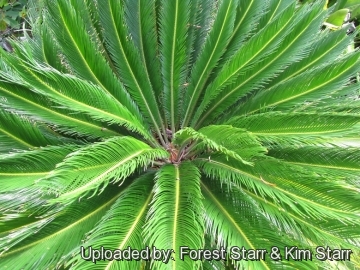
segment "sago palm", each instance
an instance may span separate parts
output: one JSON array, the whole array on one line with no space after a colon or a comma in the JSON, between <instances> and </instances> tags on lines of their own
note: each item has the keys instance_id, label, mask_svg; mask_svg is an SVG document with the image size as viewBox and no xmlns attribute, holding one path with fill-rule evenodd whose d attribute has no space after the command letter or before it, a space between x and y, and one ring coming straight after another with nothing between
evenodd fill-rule
<instances>
[{"instance_id":1,"label":"sago palm","mask_svg":"<svg viewBox=\"0 0 360 270\"><path fill-rule=\"evenodd\" d=\"M0 269L224 269L231 266L240 269L355 269L359 267L360 233L360 106L357 73L359 69L359 52L346 50L354 37L344 29L334 31L324 28L323 23L331 11L324 8L326 1L317 1L312 5L298 5L296 0L227 0L113 0L46 0L39 19L33 22L33 35L20 43L13 43L13 52L1 53L0 115ZM122 260L110 251L141 250L147 247L172 251L170 261L154 260ZM342 261L331 259L331 252L322 260L316 257L316 246L351 250L351 256ZM311 250L313 259L289 256L286 261L285 246ZM225 251L213 260L200 255L198 261L185 247L196 250L203 249ZM243 249L267 249L263 259L256 260L247 253L240 257L233 253ZM109 250L106 260L88 261L91 248ZM272 246L280 249L282 261L270 256ZM185 260L180 260L181 248Z\"/></svg>"}]
</instances>

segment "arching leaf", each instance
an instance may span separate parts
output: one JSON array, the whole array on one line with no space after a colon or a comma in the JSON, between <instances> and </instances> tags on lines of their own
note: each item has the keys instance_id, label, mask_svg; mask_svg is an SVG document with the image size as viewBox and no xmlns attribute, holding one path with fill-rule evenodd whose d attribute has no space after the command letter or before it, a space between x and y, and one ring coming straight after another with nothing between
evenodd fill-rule
<instances>
[{"instance_id":1,"label":"arching leaf","mask_svg":"<svg viewBox=\"0 0 360 270\"><path fill-rule=\"evenodd\" d=\"M122 184L136 169L143 170L153 161L158 158L166 158L168 154L165 150L154 149L142 142L131 137L114 137L103 142L97 143L80 149L67 156L67 158L61 163L44 179L38 182L45 190L54 194L58 197L54 202L66 202L74 199L83 197L89 193L95 194L102 191L110 183L118 183Z\"/></svg>"},{"instance_id":2,"label":"arching leaf","mask_svg":"<svg viewBox=\"0 0 360 270\"><path fill-rule=\"evenodd\" d=\"M142 264L142 260L127 260L119 255L114 254L114 260L106 261L103 260L94 262L83 260L82 256L87 258L91 254L90 249L100 249L101 246L113 251L118 250L125 251L129 246L133 250L143 250L147 245L144 243L142 235L142 228L145 223L145 218L152 196L151 190L153 182L154 173L149 173L137 179L121 194L102 218L100 222L87 234L83 245L78 247L73 251L79 254L69 261L66 265L70 265L75 269L93 269L94 265L99 269L139 269ZM83 248L82 253L78 253L79 248Z\"/></svg>"},{"instance_id":3,"label":"arching leaf","mask_svg":"<svg viewBox=\"0 0 360 270\"><path fill-rule=\"evenodd\" d=\"M163 167L158 171L154 188L154 196L151 203L151 207L148 213L147 222L145 229L146 240L150 246L154 246L161 249L173 250L174 253L168 265L158 261L153 264L159 269L196 269L199 265L201 261L194 261L187 257L182 261L178 255L181 247L187 246L191 249L199 249L203 247L204 242L202 233L204 229L204 224L201 215L203 209L202 204L200 188L200 175L198 170L192 163L186 162L179 166L175 165L168 165Z\"/></svg>"}]
</instances>

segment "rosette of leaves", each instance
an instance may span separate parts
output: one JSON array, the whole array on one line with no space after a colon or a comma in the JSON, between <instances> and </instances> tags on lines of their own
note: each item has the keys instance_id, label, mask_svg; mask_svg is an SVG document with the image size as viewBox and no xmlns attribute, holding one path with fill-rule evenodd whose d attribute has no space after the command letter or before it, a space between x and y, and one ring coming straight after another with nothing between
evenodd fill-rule
<instances>
[{"instance_id":1,"label":"rosette of leaves","mask_svg":"<svg viewBox=\"0 0 360 270\"><path fill-rule=\"evenodd\" d=\"M354 80L359 70L359 53L345 51L355 35L346 35L346 29L331 31L322 27L330 12L324 9L325 1L298 6L297 1L229 0L169 0L80 1L46 0L42 13L42 23L34 26L32 39L13 44L14 52L1 54L0 105L0 269L224 269L230 265L238 269L282 269L359 268L360 232L360 151L359 127L360 114L359 87ZM273 261L231 260L228 253L227 261L179 260L179 246L187 246L192 249L215 249L223 246L228 252L232 246L256 249L290 246L314 250L316 246L352 249L351 261ZM111 249L142 249L147 246L175 250L174 259L167 264L157 261L98 261L96 265L80 257L80 246Z\"/></svg>"}]
</instances>

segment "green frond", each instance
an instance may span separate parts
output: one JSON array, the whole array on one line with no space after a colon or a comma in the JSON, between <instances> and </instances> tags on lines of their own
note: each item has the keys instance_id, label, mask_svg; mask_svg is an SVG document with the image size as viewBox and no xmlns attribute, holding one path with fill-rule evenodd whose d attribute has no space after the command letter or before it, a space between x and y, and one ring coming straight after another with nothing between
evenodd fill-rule
<instances>
[{"instance_id":1,"label":"green frond","mask_svg":"<svg viewBox=\"0 0 360 270\"><path fill-rule=\"evenodd\" d=\"M223 146L230 150L235 152L243 158L247 159L251 159L255 156L260 156L266 153L267 151L252 134L247 132L246 130L228 125L212 125L200 129L199 132L203 134L218 144Z\"/></svg>"},{"instance_id":2,"label":"green frond","mask_svg":"<svg viewBox=\"0 0 360 270\"><path fill-rule=\"evenodd\" d=\"M315 99L309 100L306 102L300 103L293 107L293 111L300 112L306 111L315 112L329 112L349 114L359 114L358 108L359 101L358 97L360 92L360 83L351 78L348 83L344 86L337 89L331 92L330 95L326 95L320 96Z\"/></svg>"},{"instance_id":3,"label":"green frond","mask_svg":"<svg viewBox=\"0 0 360 270\"><path fill-rule=\"evenodd\" d=\"M354 98L346 96L340 99L330 101L328 99L321 100L321 103L325 105L323 106L319 106L319 104L312 104L312 106L308 106L308 107L303 106L295 109L298 111L303 111L303 110L316 112L320 110L323 112L329 111L331 112L338 113L346 115L359 115L360 113L360 100L356 100L356 97ZM326 105L326 101L329 101L327 104Z\"/></svg>"},{"instance_id":4,"label":"green frond","mask_svg":"<svg viewBox=\"0 0 360 270\"><path fill-rule=\"evenodd\" d=\"M116 68L112 60L109 52L106 47L106 42L104 36L99 14L97 10L97 5L96 1L86 0L82 0L86 3L86 8L84 8L84 4L80 1L75 1L73 2L75 10L81 11L80 17L85 18L84 22L89 29L88 31L89 35L98 48L98 51L103 55L114 74L119 78L121 77ZM135 107L137 112L138 108Z\"/></svg>"},{"instance_id":5,"label":"green frond","mask_svg":"<svg viewBox=\"0 0 360 270\"><path fill-rule=\"evenodd\" d=\"M84 254L88 258L89 254L86 250L90 247L94 249L98 249L102 246L112 250L125 250L128 246L133 250L140 250L144 249L146 245L143 240L142 233L142 228L145 223L146 214L152 197L152 188L154 173L149 173L136 179L119 197L112 205L110 209L103 216L98 224L91 231L87 233L85 240L82 246L85 249ZM109 261L96 261L96 269L122 269L126 270L131 269L140 269L142 262L139 260L115 260ZM73 252L78 254L66 264L73 267L70 269L94 269L94 264L81 258L79 253L80 245Z\"/></svg>"},{"instance_id":6,"label":"green frond","mask_svg":"<svg viewBox=\"0 0 360 270\"><path fill-rule=\"evenodd\" d=\"M79 1L47 0L46 4L49 12L44 20L52 31L52 35L56 40L61 48L61 52L65 57L69 68L82 78L88 80L97 85L112 95L121 102L128 110L139 118L141 117L137 107L117 78L116 78L106 60L99 50L97 46L87 32L88 28L84 21L85 15L83 15L83 5Z\"/></svg>"},{"instance_id":7,"label":"green frond","mask_svg":"<svg viewBox=\"0 0 360 270\"><path fill-rule=\"evenodd\" d=\"M119 196L121 189L112 188L107 189L101 194L89 200L76 201L64 208L61 213L45 219L41 219L37 225L42 225L37 227L32 224L21 227L20 233L15 238L11 233L1 239L3 244L0 262L1 268L7 268L16 270L25 269L54 269L66 263L72 257L74 248L77 248L86 235L101 219L108 209L115 203ZM17 260L20 255L23 259ZM17 242L22 238L21 244ZM6 254L2 252L6 250ZM80 252L77 249L76 253Z\"/></svg>"},{"instance_id":8,"label":"green frond","mask_svg":"<svg viewBox=\"0 0 360 270\"><path fill-rule=\"evenodd\" d=\"M252 165L252 162L245 160L247 159L266 152L266 149L264 148L257 142L255 137L253 137L245 131L231 126L208 126L196 131L191 128L186 128L176 133L174 137L174 143L178 145L182 148L190 142L197 143L191 149L196 152L202 153L207 151L210 156L212 152L218 153L222 153L237 160L238 160L247 165Z\"/></svg>"},{"instance_id":9,"label":"green frond","mask_svg":"<svg viewBox=\"0 0 360 270\"><path fill-rule=\"evenodd\" d=\"M231 35L227 48L221 60L221 63L226 63L241 47L243 43L256 33L258 23L261 17L266 15L265 11L266 5L264 5L264 1L258 0L246 0L244 1L240 1L236 10L236 15L234 23L234 28Z\"/></svg>"},{"instance_id":10,"label":"green frond","mask_svg":"<svg viewBox=\"0 0 360 270\"><path fill-rule=\"evenodd\" d=\"M339 132L339 134L335 133L323 134L324 135L302 134L298 134L294 135L290 134L282 136L272 135L258 136L258 140L268 149L271 149L278 146L285 147L295 147L300 148L309 146L328 147L358 147L360 140L354 135L348 134L345 132Z\"/></svg>"},{"instance_id":11,"label":"green frond","mask_svg":"<svg viewBox=\"0 0 360 270\"><path fill-rule=\"evenodd\" d=\"M190 162L182 162L179 166L170 164L164 166L157 172L155 180L155 185L153 189L154 194L148 214L144 232L146 237L145 239L149 246L154 246L160 249L172 249L175 254L179 254L180 246L187 246L191 249L199 249L203 247L204 243L203 235L204 227L202 216L203 207L202 206L202 198L200 188L200 173L196 167ZM169 265L163 263L158 261L153 263L156 269L196 269L200 266L200 261L194 261L187 257L182 260L176 255L175 260L170 260Z\"/></svg>"},{"instance_id":12,"label":"green frond","mask_svg":"<svg viewBox=\"0 0 360 270\"><path fill-rule=\"evenodd\" d=\"M205 110L209 106L210 102L216 98L226 86L232 84L239 75L242 69L253 65L250 63L257 61L265 57L277 47L279 42L284 38L285 30L290 24L294 9L294 5L291 5L278 18L264 28L245 43L238 51L222 68L216 77L207 88L205 92L204 98L194 117L193 122L195 122ZM212 108L206 116L210 115Z\"/></svg>"},{"instance_id":13,"label":"green frond","mask_svg":"<svg viewBox=\"0 0 360 270\"><path fill-rule=\"evenodd\" d=\"M133 115L117 100L97 86L68 74L62 74L54 69L38 66L32 66L25 63L21 64L15 63L15 59L11 59L14 64L13 66L21 77L16 79L22 80L22 83L31 89L35 92L40 94L59 104L58 107L64 108L75 111L85 113L95 120L104 122L108 124L118 124L124 126L130 130L137 132L149 140L151 135L143 126L139 119Z\"/></svg>"},{"instance_id":14,"label":"green frond","mask_svg":"<svg viewBox=\"0 0 360 270\"><path fill-rule=\"evenodd\" d=\"M204 260L203 265L203 269L206 270L215 270L224 269L225 267L225 261L221 260ZM205 238L205 244L204 249L212 250L217 249L217 248L216 244L213 238L206 235Z\"/></svg>"},{"instance_id":15,"label":"green frond","mask_svg":"<svg viewBox=\"0 0 360 270\"><path fill-rule=\"evenodd\" d=\"M91 192L90 197L102 192L109 183L118 183L122 184L136 169L143 170L154 160L165 158L169 155L165 150L152 148L146 144L132 137L114 137L99 143L92 144L84 147L72 153L65 158L62 163L58 164L52 172L38 183L44 190L57 196L52 202L66 202L78 198L82 198Z\"/></svg>"},{"instance_id":16,"label":"green frond","mask_svg":"<svg viewBox=\"0 0 360 270\"><path fill-rule=\"evenodd\" d=\"M151 82L158 104L160 105L159 98L163 88L163 84L161 74L160 62L158 56L159 47L158 42L157 23L155 4L154 0L149 1L145 0L128 0L124 2L125 8L125 15L130 34L133 41L139 52L142 64L146 66L146 71ZM159 109L163 108L159 105Z\"/></svg>"},{"instance_id":17,"label":"green frond","mask_svg":"<svg viewBox=\"0 0 360 270\"><path fill-rule=\"evenodd\" d=\"M65 157L73 151L77 149L80 146L63 145L59 146L51 146L43 147L30 151L20 151L8 154L0 155L0 193L7 193L11 191L18 191L27 187L34 183L34 181L44 177L54 169L58 163L62 162Z\"/></svg>"},{"instance_id":18,"label":"green frond","mask_svg":"<svg viewBox=\"0 0 360 270\"><path fill-rule=\"evenodd\" d=\"M329 133L337 133L351 128L356 124L360 122L360 116L337 113L311 113L301 112L297 113L273 112L267 112L246 116L240 116L231 118L227 123L235 127L244 129L257 136L261 136L265 137L270 136L304 135L319 135Z\"/></svg>"},{"instance_id":19,"label":"green frond","mask_svg":"<svg viewBox=\"0 0 360 270\"><path fill-rule=\"evenodd\" d=\"M343 183L332 178L328 178L305 169L300 166L295 166L284 163L278 160L264 160L264 162L258 162L258 167L255 168L262 177L274 184L273 189L279 191L288 196L293 198L298 209L303 208L307 215L320 219L324 218L341 219L344 225L348 223L352 225L357 224L357 216L359 211L358 206L360 198L357 190L349 189L347 185L343 185ZM322 213L315 213L319 211Z\"/></svg>"},{"instance_id":20,"label":"green frond","mask_svg":"<svg viewBox=\"0 0 360 270\"><path fill-rule=\"evenodd\" d=\"M277 146L279 147L274 147L269 150L269 155L289 164L297 165L302 167L306 170L311 170L330 179L337 180L343 180L349 182L358 176L360 171L360 153L358 148L353 147L330 147L306 146L301 148L291 147L285 147ZM350 189L356 189L360 190L360 185L355 185L352 187L343 183L343 185Z\"/></svg>"},{"instance_id":21,"label":"green frond","mask_svg":"<svg viewBox=\"0 0 360 270\"><path fill-rule=\"evenodd\" d=\"M213 16L217 12L214 10L216 2L212 1L204 0L192 0L191 4L188 27L186 51L187 51L187 74L185 86L181 90L181 96L183 97L188 90L188 87L191 77L193 66L203 49L208 34L208 30L213 22ZM186 104L182 98L179 102L180 112L180 124L184 120L183 118L185 110L187 104Z\"/></svg>"},{"instance_id":22,"label":"green frond","mask_svg":"<svg viewBox=\"0 0 360 270\"><path fill-rule=\"evenodd\" d=\"M48 218L38 219L30 217L25 222L23 218L18 218L14 220L9 219L7 215L5 214L3 219L1 216L0 221L2 220L6 220L5 226L0 226L2 230L0 235L0 239L2 242L0 245L0 259L3 253L7 252L11 247L15 246L27 238L35 233L40 229L52 222L55 219L52 217Z\"/></svg>"},{"instance_id":23,"label":"green frond","mask_svg":"<svg viewBox=\"0 0 360 270\"><path fill-rule=\"evenodd\" d=\"M187 34L186 50L187 54L187 77L191 76L191 69L198 55L200 48L196 48L195 46L197 38L199 38L199 34L201 31L202 26L200 24L201 17L205 15L209 11L205 11L203 5L205 1L203 0L191 0L191 7L189 13L189 20ZM187 90L185 88L183 91ZM209 6L208 8L212 9Z\"/></svg>"},{"instance_id":24,"label":"green frond","mask_svg":"<svg viewBox=\"0 0 360 270\"><path fill-rule=\"evenodd\" d=\"M96 5L100 6L99 15L102 26L107 30L103 32L106 43L106 47L115 66L118 72L121 76L121 80L129 93L138 106L140 111L149 125L154 127L160 138L162 138L161 132L163 129L159 109L149 77L144 66L138 64L141 63L141 58L133 42L129 36L129 33L125 25L125 17L123 3L116 1L98 1Z\"/></svg>"},{"instance_id":25,"label":"green frond","mask_svg":"<svg viewBox=\"0 0 360 270\"><path fill-rule=\"evenodd\" d=\"M290 242L299 248L303 247L310 248L313 253L316 246L340 246L343 248L351 249L355 255L359 253L358 243L359 235L358 225L346 226L338 220L334 219L320 220L316 218L303 218L293 213L291 209L281 207L265 199L255 192L234 186L228 186L228 192L219 193L214 181L208 182L202 181L202 187L207 190L204 193L205 198L211 197L205 205L207 213L207 230L211 229L208 235L212 235L215 241L219 243L218 248L222 245L226 246L227 241L230 242L227 247L236 246L244 246L247 250L251 241L258 243L260 247L270 251L273 246L279 247L281 251ZM295 269L317 269L326 265L330 266L332 262L314 261L315 264L303 260L289 265ZM280 265L271 265L274 261L270 261L271 269L283 269L284 265L283 260ZM264 223L263 225L252 223L248 228L248 222L255 222L261 219ZM245 269L249 268L248 263L243 260L237 264L246 264ZM247 217L242 216L240 213L247 210L249 212ZM248 232L248 239L240 239L239 235L243 236ZM216 223L222 221L217 229L213 227ZM256 267L259 267L260 262L256 262ZM242 242L238 243L233 243L237 240ZM261 231L256 231L261 227ZM244 240L249 242L244 244ZM220 219L225 216L224 220Z\"/></svg>"},{"instance_id":26,"label":"green frond","mask_svg":"<svg viewBox=\"0 0 360 270\"><path fill-rule=\"evenodd\" d=\"M68 111L63 109L55 108L53 103L50 102L40 95L32 92L28 89L24 87L7 83L0 82L0 93L6 99L6 103L0 100L0 106L3 107L8 111L13 111L20 115L24 115L30 119L35 120L39 122L48 124L51 129L55 131L59 131L64 134L73 135L78 135L86 137L90 139L92 138L109 137L119 134L112 130L104 128L102 124L95 121L86 116L79 117L79 115L72 114Z\"/></svg>"},{"instance_id":27,"label":"green frond","mask_svg":"<svg viewBox=\"0 0 360 270\"><path fill-rule=\"evenodd\" d=\"M272 21L287 7L295 2L294 0L281 0L277 1L270 1L262 4L265 6L265 10L266 10L265 14L260 18L258 28L261 29L271 22ZM323 1L325 0L321 0L319 1Z\"/></svg>"},{"instance_id":28,"label":"green frond","mask_svg":"<svg viewBox=\"0 0 360 270\"><path fill-rule=\"evenodd\" d=\"M59 49L47 26L43 24L38 30L39 31L34 30L32 38L28 38L22 43L23 49L26 47L26 51L30 53L32 58L37 62L46 63L56 69L64 73L66 70L65 66L62 63L59 53ZM17 44L14 46L17 48Z\"/></svg>"},{"instance_id":29,"label":"green frond","mask_svg":"<svg viewBox=\"0 0 360 270\"><path fill-rule=\"evenodd\" d=\"M28 181L24 181L22 185L20 184L16 185L12 185L12 187L7 186L14 189L0 193L0 208L1 212L0 217L0 229L1 234L14 229L15 230L13 223L17 224L19 219L26 224L34 217L38 220L41 215L53 213L61 209L54 206L44 207L46 204L46 199L40 191L38 187Z\"/></svg>"},{"instance_id":30,"label":"green frond","mask_svg":"<svg viewBox=\"0 0 360 270\"><path fill-rule=\"evenodd\" d=\"M296 77L274 86L249 98L243 106L239 109L239 113L252 113L269 108L275 108L279 110L288 109L295 105L300 104L312 99L316 99L325 95L337 91L345 86L349 81L351 77L355 75L358 70L359 62L359 56L357 53L353 53L342 59L324 66L318 68L314 70L309 70L301 74Z\"/></svg>"},{"instance_id":31,"label":"green frond","mask_svg":"<svg viewBox=\"0 0 360 270\"><path fill-rule=\"evenodd\" d=\"M87 14L86 17L86 22L90 22L90 24L86 26L89 27L94 34L95 35L91 37L99 43L97 43L100 47L104 45L105 44L99 14L97 9L97 5L96 1L84 0L82 0L86 3L86 8L83 9L81 14ZM78 3L74 1L72 3L77 7L83 3ZM108 58L107 51L102 51L102 52L108 60ZM108 64L112 65L112 62ZM101 43L103 44L98 44Z\"/></svg>"},{"instance_id":32,"label":"green frond","mask_svg":"<svg viewBox=\"0 0 360 270\"><path fill-rule=\"evenodd\" d=\"M302 167L284 163L278 160L269 160L258 163L258 168L255 168L258 172L262 174L263 179L266 179L275 184L272 188L284 191L282 192L292 197L298 198L296 202L298 204L307 203L311 208L315 205L318 205L313 209L317 211L322 208L323 213L315 215L317 218L326 217L336 219L341 216L344 217L344 222L348 222L353 223L357 219L356 216L358 211L357 206L359 202L360 198L357 191L348 189L348 186L343 185L335 179L317 174L310 171L305 171ZM309 216L312 216L312 209L308 208L304 204L303 209L307 211Z\"/></svg>"},{"instance_id":33,"label":"green frond","mask_svg":"<svg viewBox=\"0 0 360 270\"><path fill-rule=\"evenodd\" d=\"M256 211L244 198L243 192L234 189L230 192L223 191L219 192L219 185L207 179L201 181L201 187L205 198L204 202L206 229L207 233L216 244L218 248L223 247L227 252L227 259L229 259L235 264L238 269L274 269L286 267L290 269L298 269L299 266L302 269L314 269L309 262L304 262L304 265L298 264L291 267L291 263L283 260L280 266L276 261L269 259L269 254L264 253L265 260L249 260L231 257L232 256L239 256L235 252L240 253L243 246L246 250L266 249L270 251L272 246L284 247L290 239L285 234L280 231L259 212ZM237 246L238 250L230 249Z\"/></svg>"},{"instance_id":34,"label":"green frond","mask_svg":"<svg viewBox=\"0 0 360 270\"><path fill-rule=\"evenodd\" d=\"M272 79L267 85L267 88L271 86L289 79L298 75L306 71L335 61L347 47L351 41L353 35L347 35L345 31L332 31L330 32L326 31L320 34L320 37L313 42L307 46L311 46L311 50L309 50L308 54L299 61L291 63L289 67Z\"/></svg>"},{"instance_id":35,"label":"green frond","mask_svg":"<svg viewBox=\"0 0 360 270\"><path fill-rule=\"evenodd\" d=\"M67 155L76 150L79 146L71 145L63 145L61 146L49 146L40 148L30 151L23 151L0 156L0 213L1 211L0 220L0 232L5 233L6 231L15 230L19 224L28 224L31 220L35 218L34 222L39 219L35 217L45 214L47 215L60 210L56 206L44 207L48 196L41 193L40 187L35 184L38 180L45 178Z\"/></svg>"},{"instance_id":36,"label":"green frond","mask_svg":"<svg viewBox=\"0 0 360 270\"><path fill-rule=\"evenodd\" d=\"M237 5L238 5L238 0L223 0L220 6L211 30L208 35L201 52L193 66L188 87L185 93L184 105L188 107L184 107L185 112L183 116L183 120L182 127L186 127L189 123L195 109L196 104L202 93L205 85L210 76L211 72L218 62L224 51L229 41L233 29Z\"/></svg>"},{"instance_id":37,"label":"green frond","mask_svg":"<svg viewBox=\"0 0 360 270\"><path fill-rule=\"evenodd\" d=\"M284 164L277 160L271 159L258 160L253 167L249 166L245 166L238 161L231 159L227 159L223 156L215 155L209 160L204 157L195 159L195 163L199 165L206 175L225 183L233 182L260 195L266 199L278 205L285 205L302 217L310 216L311 217L341 219L352 224L355 222L358 209L357 205L360 198L356 193L356 191L350 190L339 183L326 181L321 177L312 172L307 172L296 166L292 166ZM335 190L331 192L327 191Z\"/></svg>"},{"instance_id":38,"label":"green frond","mask_svg":"<svg viewBox=\"0 0 360 270\"><path fill-rule=\"evenodd\" d=\"M186 35L188 31L190 2L189 0L179 0L170 1L162 0L159 21L160 52L162 78L164 84L163 95L163 100L167 122L174 134L179 125L179 110L178 101L180 98L181 89L186 82L187 55L186 48Z\"/></svg>"},{"instance_id":39,"label":"green frond","mask_svg":"<svg viewBox=\"0 0 360 270\"><path fill-rule=\"evenodd\" d=\"M290 14L291 20L286 24L281 24L282 31L276 40L276 36L271 37L269 41L261 42L261 47L269 43L274 39L273 45L270 44L269 48L275 45L272 50L256 51L259 45L250 50L254 53L250 57L251 62L247 61L248 63L239 73L239 69L236 68L237 77L232 84L225 88L225 92L216 94L216 92L210 94L211 98L219 97L207 106L210 107L199 121L198 126L205 121L210 121L224 113L230 106L235 106L239 100L249 94L259 90L260 92L268 80L275 76L291 63L300 60L306 52L306 48L302 44L313 41L326 15L322 10L323 6L319 2L308 9L302 9L297 12L293 12L293 4L286 8L273 20L274 24L278 20L283 17L283 14ZM246 45L251 44L249 41ZM208 105L204 102L204 106ZM259 58L256 59L257 54Z\"/></svg>"},{"instance_id":40,"label":"green frond","mask_svg":"<svg viewBox=\"0 0 360 270\"><path fill-rule=\"evenodd\" d=\"M356 126L360 119L358 115L350 114L323 112L314 113L296 112L291 113L275 112L268 112L246 116L232 117L227 123L236 127L245 129L257 137L261 144L269 149L280 146L285 147L305 147L309 145L320 146L351 145L351 138L357 135L351 134L359 130Z\"/></svg>"},{"instance_id":41,"label":"green frond","mask_svg":"<svg viewBox=\"0 0 360 270\"><path fill-rule=\"evenodd\" d=\"M22 149L25 150L32 149L52 143L56 144L56 140L51 141L51 138L46 136L46 133L42 131L42 127L37 125L26 118L20 116L16 114L5 111L0 108L0 153L7 153ZM43 127L44 131L47 127Z\"/></svg>"},{"instance_id":42,"label":"green frond","mask_svg":"<svg viewBox=\"0 0 360 270\"><path fill-rule=\"evenodd\" d=\"M195 34L194 41L192 49L188 50L190 54L189 58L191 59L191 64L188 69L189 77L192 70L193 64L199 56L205 43L206 38L211 27L212 26L214 14L216 14L216 2L212 1L204 0L199 0L196 2L192 0L192 7L190 12L197 12L194 25L191 26L193 16L190 16L189 23L188 35L187 39L189 40L188 46L191 42L191 34L193 33ZM198 3L198 7L196 7L196 3ZM188 48L192 48L189 45Z\"/></svg>"},{"instance_id":43,"label":"green frond","mask_svg":"<svg viewBox=\"0 0 360 270\"><path fill-rule=\"evenodd\" d=\"M249 191L251 190L239 189L243 194L248 196L242 196L247 202L252 204L254 208L258 211L277 227L292 237L298 239L307 246L313 246L316 244L322 246L341 246L353 250L356 254L359 249L359 233L358 226L345 226L341 221L334 219L326 219L326 220L308 217L306 218L299 216L290 209L283 206L281 207L265 199L255 192ZM237 186L232 188L236 190Z\"/></svg>"}]
</instances>

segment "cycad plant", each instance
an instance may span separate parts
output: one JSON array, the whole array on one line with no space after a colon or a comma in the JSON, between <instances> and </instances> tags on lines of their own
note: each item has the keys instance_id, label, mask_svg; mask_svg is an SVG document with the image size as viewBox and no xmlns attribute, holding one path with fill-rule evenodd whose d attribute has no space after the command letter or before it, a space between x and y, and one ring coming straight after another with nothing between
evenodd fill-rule
<instances>
[{"instance_id":1,"label":"cycad plant","mask_svg":"<svg viewBox=\"0 0 360 270\"><path fill-rule=\"evenodd\" d=\"M223 269L230 267L241 269L355 269L360 266L360 139L359 135L360 107L357 73L359 69L359 52L346 50L353 38L345 29L332 31L322 26L331 10L324 9L326 0L304 5L290 0L122 0L46 0L39 19L33 22L33 35L23 42L13 44L14 52L1 54L0 115L0 269L7 269ZM317 246L351 250L349 258L341 261L332 251L322 260L315 257ZM124 250L153 251L170 250L171 257L163 256L135 260L137 254L125 255ZM285 247L310 249L313 258L289 256L286 260ZM282 261L270 255L273 247L279 247ZM249 249L265 249L264 257L255 256ZM205 257L192 250L215 250Z\"/></svg>"}]
</instances>

